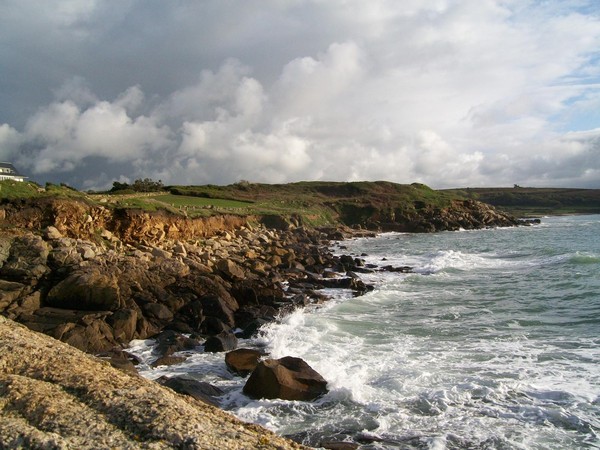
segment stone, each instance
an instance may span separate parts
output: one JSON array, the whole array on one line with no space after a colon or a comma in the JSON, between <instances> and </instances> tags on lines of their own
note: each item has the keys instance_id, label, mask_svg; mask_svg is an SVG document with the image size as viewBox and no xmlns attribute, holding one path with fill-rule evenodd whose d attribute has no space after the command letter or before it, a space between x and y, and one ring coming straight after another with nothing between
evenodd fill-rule
<instances>
[{"instance_id":1,"label":"stone","mask_svg":"<svg viewBox=\"0 0 600 450\"><path fill-rule=\"evenodd\" d=\"M265 353L259 350L243 348L242 349L238 349L228 352L225 356L225 362L227 367L230 371L243 377L245 377L251 373L256 367L260 359L266 355Z\"/></svg>"},{"instance_id":2,"label":"stone","mask_svg":"<svg viewBox=\"0 0 600 450\"><path fill-rule=\"evenodd\" d=\"M229 259L221 259L217 264L217 268L229 279L234 279L242 280L247 278L247 273L243 268L233 261Z\"/></svg>"},{"instance_id":3,"label":"stone","mask_svg":"<svg viewBox=\"0 0 600 450\"><path fill-rule=\"evenodd\" d=\"M88 260L93 259L96 257L96 253L94 249L90 246L89 245L85 245L78 248L78 252L82 257L83 259Z\"/></svg>"},{"instance_id":4,"label":"stone","mask_svg":"<svg viewBox=\"0 0 600 450\"><path fill-rule=\"evenodd\" d=\"M301 358L287 356L279 359L267 359L259 363L248 379L243 389L244 394L250 397L259 399L263 398L270 399L299 400L308 401L313 400L327 393L327 381Z\"/></svg>"},{"instance_id":5,"label":"stone","mask_svg":"<svg viewBox=\"0 0 600 450\"><path fill-rule=\"evenodd\" d=\"M340 441L323 441L319 443L319 446L327 450L356 450L360 448L360 445L356 443Z\"/></svg>"},{"instance_id":6,"label":"stone","mask_svg":"<svg viewBox=\"0 0 600 450\"><path fill-rule=\"evenodd\" d=\"M103 239L110 240L108 241L113 240L114 236L113 233L108 230L104 229L103 229L100 234L100 235Z\"/></svg>"},{"instance_id":7,"label":"stone","mask_svg":"<svg viewBox=\"0 0 600 450\"><path fill-rule=\"evenodd\" d=\"M15 238L12 242L9 252L9 256L0 270L0 277L12 281L27 283L31 283L36 281L48 272L47 261L50 249L47 243L39 236L32 234L28 234Z\"/></svg>"},{"instance_id":8,"label":"stone","mask_svg":"<svg viewBox=\"0 0 600 450\"><path fill-rule=\"evenodd\" d=\"M102 272L98 269L93 268L88 270L78 270L56 285L49 291L46 302L49 306L68 309L91 310L114 311L123 307L124 303L120 295L120 290L115 275Z\"/></svg>"},{"instance_id":9,"label":"stone","mask_svg":"<svg viewBox=\"0 0 600 450\"><path fill-rule=\"evenodd\" d=\"M169 356L174 353L186 350L192 350L201 344L199 341L190 337L187 337L173 330L166 330L155 336L157 344L153 352L154 353L160 356Z\"/></svg>"},{"instance_id":10,"label":"stone","mask_svg":"<svg viewBox=\"0 0 600 450\"><path fill-rule=\"evenodd\" d=\"M150 317L165 322L169 321L173 319L173 314L168 307L162 304L158 303L145 303L142 308L145 314Z\"/></svg>"},{"instance_id":11,"label":"stone","mask_svg":"<svg viewBox=\"0 0 600 450\"><path fill-rule=\"evenodd\" d=\"M201 298L202 310L204 315L215 317L221 320L230 327L234 327L235 323L234 313L239 307L236 301L230 296L207 295Z\"/></svg>"},{"instance_id":12,"label":"stone","mask_svg":"<svg viewBox=\"0 0 600 450\"><path fill-rule=\"evenodd\" d=\"M22 294L26 287L24 284L4 280L0 280L0 311L2 311L14 302Z\"/></svg>"},{"instance_id":13,"label":"stone","mask_svg":"<svg viewBox=\"0 0 600 450\"><path fill-rule=\"evenodd\" d=\"M157 247L156 247L152 249L151 253L155 258L159 258L168 259L172 257L172 253L170 252Z\"/></svg>"},{"instance_id":14,"label":"stone","mask_svg":"<svg viewBox=\"0 0 600 450\"><path fill-rule=\"evenodd\" d=\"M160 377L157 381L164 386L168 387L178 393L187 395L205 403L218 407L220 402L216 399L225 393L222 390L208 383L199 381L189 377L183 376L175 376L173 377Z\"/></svg>"},{"instance_id":15,"label":"stone","mask_svg":"<svg viewBox=\"0 0 600 450\"><path fill-rule=\"evenodd\" d=\"M131 357L131 355L119 349L111 349L110 351L98 354L97 356L101 359L108 362L111 366L120 370L124 372L137 375L138 374L137 370L133 361L137 363L136 359Z\"/></svg>"},{"instance_id":16,"label":"stone","mask_svg":"<svg viewBox=\"0 0 600 450\"><path fill-rule=\"evenodd\" d=\"M200 332L205 335L212 336L217 335L223 332L229 331L231 328L231 326L226 325L223 321L215 317L209 316L204 319L200 327Z\"/></svg>"},{"instance_id":17,"label":"stone","mask_svg":"<svg viewBox=\"0 0 600 450\"><path fill-rule=\"evenodd\" d=\"M204 345L204 351L213 353L234 350L237 346L238 339L233 333L229 332L223 332L217 335L209 337L206 341Z\"/></svg>"},{"instance_id":18,"label":"stone","mask_svg":"<svg viewBox=\"0 0 600 450\"><path fill-rule=\"evenodd\" d=\"M188 358L184 356L163 356L158 358L150 365L153 367L165 366L169 366L182 363L183 362Z\"/></svg>"},{"instance_id":19,"label":"stone","mask_svg":"<svg viewBox=\"0 0 600 450\"><path fill-rule=\"evenodd\" d=\"M188 253L185 246L180 242L178 242L173 246L172 250L175 255L186 256L187 256Z\"/></svg>"},{"instance_id":20,"label":"stone","mask_svg":"<svg viewBox=\"0 0 600 450\"><path fill-rule=\"evenodd\" d=\"M88 324L77 324L73 327L69 326L60 331L57 328L55 337L60 340L81 350L90 353L97 353L107 351L118 345L112 335L112 329L101 319L94 319Z\"/></svg>"},{"instance_id":21,"label":"stone","mask_svg":"<svg viewBox=\"0 0 600 450\"><path fill-rule=\"evenodd\" d=\"M48 226L44 231L44 237L48 240L54 240L62 238L63 236L57 228L53 226Z\"/></svg>"},{"instance_id":22,"label":"stone","mask_svg":"<svg viewBox=\"0 0 600 450\"><path fill-rule=\"evenodd\" d=\"M107 319L107 323L112 326L115 340L122 343L128 343L133 339L135 335L138 315L136 310L130 309L122 309L117 311Z\"/></svg>"}]
</instances>

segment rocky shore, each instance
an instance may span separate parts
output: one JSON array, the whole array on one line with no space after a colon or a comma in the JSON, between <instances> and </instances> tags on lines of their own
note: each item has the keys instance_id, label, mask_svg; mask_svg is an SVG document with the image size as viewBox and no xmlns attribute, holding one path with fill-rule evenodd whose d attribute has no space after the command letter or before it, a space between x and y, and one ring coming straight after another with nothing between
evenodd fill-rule
<instances>
[{"instance_id":1,"label":"rocky shore","mask_svg":"<svg viewBox=\"0 0 600 450\"><path fill-rule=\"evenodd\" d=\"M207 449L216 450L239 449L301 449L305 447L277 436L261 427L244 423L216 408L187 396L180 395L154 382L115 369L108 364L70 346L29 330L22 326L0 316L0 448L5 449Z\"/></svg>"},{"instance_id":2,"label":"rocky shore","mask_svg":"<svg viewBox=\"0 0 600 450\"><path fill-rule=\"evenodd\" d=\"M357 235L373 235L373 232L346 228L312 229L279 217L215 217L194 220L165 214L153 214L131 211L113 211L72 201L59 200L38 204L4 205L0 212L0 313L7 318L104 359L124 371L135 373L135 360L122 349L133 339L157 338L155 365L173 364L183 361L177 352L202 346L205 351L230 352L236 349L238 337L250 337L261 325L297 308L325 301L320 288L344 288L360 296L372 288L361 281L357 273L376 270L409 271L408 267L367 267L357 256L333 256L328 247L331 241ZM84 354L69 351L71 362L42 356L49 349L61 356L69 348L27 333L21 328L3 319L2 331L30 342L23 353L20 346L3 347L0 386L4 415L11 418L11 428L0 429L0 442L35 442L39 433L41 442L50 442L45 434L63 436L64 426L55 411L56 423L43 418L59 406L51 402L33 414L29 403L43 400L30 391L64 390L71 395L80 388L91 392L98 388L114 399L120 395L110 389L123 389L106 381L112 377L120 380L124 375L109 375L95 381L89 379L99 361L88 358L76 369L70 370ZM267 385L263 391L245 390L248 395L267 397L287 391L291 398L305 398L322 393L326 382L293 358L276 361L267 359L255 373L263 373L266 379L274 379L273 373L299 372L299 384ZM487 207L478 207L468 214L461 209L437 215L423 231L515 224L514 220ZM183 434L175 438L158 437L148 430L165 424L148 425L132 435L128 429L112 430L130 440L128 448L161 448L156 442L187 448L261 448L243 443L212 447ZM170 387L211 404L211 394L202 393L202 387L172 381ZM89 441L73 444L73 448L97 448L98 436L81 428L78 434ZM86 387L61 384L64 377L89 378ZM125 414L143 414L124 407L133 398L126 395L118 400ZM147 414L161 416L161 407L149 404ZM89 399L75 396L64 401L89 403ZM254 355L249 373L264 355ZM252 386L266 385L253 374ZM70 444L44 445L48 448L69 448ZM138 439L148 443L149 447L134 447ZM54 367L51 375L44 375L46 365ZM28 391L32 401L18 400ZM135 389L150 389L145 381ZM87 427L98 419L91 415ZM106 419L113 427L117 419Z\"/></svg>"}]
</instances>

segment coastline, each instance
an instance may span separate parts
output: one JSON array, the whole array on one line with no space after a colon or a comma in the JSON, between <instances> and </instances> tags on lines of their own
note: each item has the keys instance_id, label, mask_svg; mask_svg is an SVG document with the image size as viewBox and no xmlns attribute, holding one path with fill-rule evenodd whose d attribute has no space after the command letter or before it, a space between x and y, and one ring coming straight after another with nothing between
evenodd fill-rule
<instances>
[{"instance_id":1,"label":"coastline","mask_svg":"<svg viewBox=\"0 0 600 450\"><path fill-rule=\"evenodd\" d=\"M112 231L98 225L109 224L98 216L88 215L83 224L73 228L68 218L76 212L70 204L66 214L56 216L53 223L42 228L23 227L4 234L0 247L0 280L2 284L0 307L3 315L92 354L102 354L113 366L133 372L134 364L122 348L132 340L158 336L162 331L172 338L156 356L172 363L179 361L170 356L189 345L197 346L210 337L219 340L223 352L235 348L237 339L232 330L243 329L242 336L252 333L261 325L297 308L327 300L318 292L322 287L352 289L356 296L371 289L361 281L357 273L372 270L359 259L348 255L334 256L328 248L332 241L358 236L375 236L375 231L346 228L312 229L280 223L274 228L224 218L201 223L149 215L128 215L125 221L112 226ZM387 266L381 270L406 271L411 268ZM489 226L489 216L480 226ZM7 362L4 371L13 370ZM62 366L59 370L68 372L70 368ZM191 340L181 338L186 333ZM15 407L14 399L7 403Z\"/></svg>"}]
</instances>

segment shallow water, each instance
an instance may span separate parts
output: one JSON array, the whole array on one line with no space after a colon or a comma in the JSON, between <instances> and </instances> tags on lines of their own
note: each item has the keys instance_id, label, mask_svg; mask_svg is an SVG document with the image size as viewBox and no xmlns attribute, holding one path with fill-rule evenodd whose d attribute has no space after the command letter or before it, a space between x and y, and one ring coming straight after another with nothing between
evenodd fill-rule
<instances>
[{"instance_id":1,"label":"shallow water","mask_svg":"<svg viewBox=\"0 0 600 450\"><path fill-rule=\"evenodd\" d=\"M226 389L222 405L244 420L260 423L281 434L293 435L314 446L324 437L359 441L365 449L457 448L490 449L600 448L600 216L547 217L540 226L431 234L384 234L376 238L350 240L339 253L366 254L367 262L382 265L411 265L416 271L412 274L381 272L364 276L365 281L375 284L377 289L359 298L340 293L323 307L298 312L264 328L261 336L243 345L265 346L275 358L290 355L303 358L328 380L329 394L312 403L249 399L241 393L244 380L227 373L222 356L194 352L187 362L177 367L150 369L147 365L142 374L153 379L166 373L188 373ZM133 350L151 362L149 342L134 341Z\"/></svg>"}]
</instances>

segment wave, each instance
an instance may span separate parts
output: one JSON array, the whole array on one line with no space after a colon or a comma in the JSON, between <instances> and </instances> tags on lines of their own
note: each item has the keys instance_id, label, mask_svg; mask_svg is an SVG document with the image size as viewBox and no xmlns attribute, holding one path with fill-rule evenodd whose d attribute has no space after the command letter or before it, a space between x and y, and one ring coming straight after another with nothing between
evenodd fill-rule
<instances>
[{"instance_id":1,"label":"wave","mask_svg":"<svg viewBox=\"0 0 600 450\"><path fill-rule=\"evenodd\" d=\"M523 255L507 255L503 256L495 254L478 255L478 254L465 253L461 251L449 250L440 250L428 256L423 265L414 269L415 273L428 274L433 274L441 272L454 270L465 271L481 268L487 269L516 267L522 263L518 260Z\"/></svg>"},{"instance_id":2,"label":"wave","mask_svg":"<svg viewBox=\"0 0 600 450\"><path fill-rule=\"evenodd\" d=\"M567 259L569 264L577 265L596 264L600 263L600 256L592 253L582 252L576 252Z\"/></svg>"}]
</instances>

